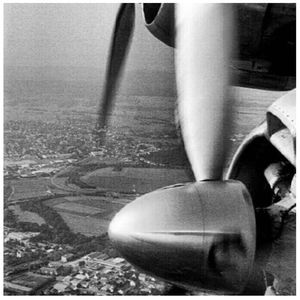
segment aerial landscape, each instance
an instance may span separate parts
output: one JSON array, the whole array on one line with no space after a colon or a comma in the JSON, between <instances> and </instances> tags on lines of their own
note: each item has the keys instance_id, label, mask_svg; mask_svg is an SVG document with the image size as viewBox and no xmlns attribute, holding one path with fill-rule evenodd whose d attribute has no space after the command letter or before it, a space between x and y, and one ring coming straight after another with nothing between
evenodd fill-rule
<instances>
[{"instance_id":1,"label":"aerial landscape","mask_svg":"<svg viewBox=\"0 0 300 300\"><path fill-rule=\"evenodd\" d=\"M122 257L108 236L108 228L112 219L123 207L142 195L167 186L195 181L181 135L177 106L177 96L173 49L154 39L143 27L142 15L137 16L136 29L127 63L115 96L115 103L104 128L97 128L98 110L104 84L110 38L117 9L117 5L55 4L8 4L5 9L4 68L4 143L3 148L4 206L4 295L196 295L195 291L187 291L150 275L145 274ZM230 86L230 96L234 101L231 132L225 139L228 146L224 170L225 175L234 154L246 136L266 119L266 109L277 99L284 95L283 88L289 89L295 81L280 83L280 75L265 79L266 71L258 70L256 79L272 87L278 81L277 91ZM241 61L245 81L252 83L248 68L251 62ZM98 140L105 134L105 142Z\"/></svg>"},{"instance_id":2,"label":"aerial landscape","mask_svg":"<svg viewBox=\"0 0 300 300\"><path fill-rule=\"evenodd\" d=\"M95 294L99 295L146 294L167 294L170 289L168 284L140 273L119 257L107 237L107 230L109 222L117 211L138 196L164 186L194 180L185 156L183 145L177 134L174 118L175 97L128 95L120 95L107 132L106 146L97 149L95 126L96 96L74 97L74 88L70 88L69 94L62 95L57 87L56 93L44 94L39 91L18 95L18 89L6 88L4 135L5 147L4 178L5 236L4 243L5 290L7 294ZM233 88L232 92L237 99L237 121L231 138L232 153L251 128L263 120L265 108L283 93L237 88Z\"/></svg>"}]
</instances>

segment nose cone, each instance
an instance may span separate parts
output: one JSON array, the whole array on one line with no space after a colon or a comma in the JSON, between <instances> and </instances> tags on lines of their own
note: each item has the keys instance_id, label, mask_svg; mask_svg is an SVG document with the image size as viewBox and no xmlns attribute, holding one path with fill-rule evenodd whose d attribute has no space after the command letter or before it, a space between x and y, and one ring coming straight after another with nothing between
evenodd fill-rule
<instances>
[{"instance_id":1,"label":"nose cone","mask_svg":"<svg viewBox=\"0 0 300 300\"><path fill-rule=\"evenodd\" d=\"M245 188L239 183L232 181L228 182L200 182L191 184L169 187L144 195L126 206L114 217L109 228L109 235L115 246L128 261L146 272L171 282L193 288L198 288L210 291L226 293L239 292L243 287L250 273L254 257L255 241L255 227L253 210L247 192L245 198Z\"/></svg>"},{"instance_id":2,"label":"nose cone","mask_svg":"<svg viewBox=\"0 0 300 300\"><path fill-rule=\"evenodd\" d=\"M148 237L152 234L155 234L172 231L182 231L186 229L193 229L197 230L202 228L201 207L197 202L193 201L192 197L195 193L195 189L193 185L182 185L167 187L145 195L139 198L127 205L115 216L110 225L109 230L109 237L118 245L125 243L127 244L137 239L141 240L143 236Z\"/></svg>"},{"instance_id":3,"label":"nose cone","mask_svg":"<svg viewBox=\"0 0 300 300\"><path fill-rule=\"evenodd\" d=\"M196 192L191 184L185 186L165 188L145 195L137 199L123 208L114 218L111 223L109 229L109 235L115 246L124 257L130 262L140 268L155 275L163 277L177 277L180 270L175 266L182 265L181 260L187 252L192 251L197 244L196 240L190 236L190 241L189 245L194 245L191 250L184 241L189 237L185 235L186 231L191 232L203 231L203 222L201 206L192 199L192 195Z\"/></svg>"}]
</instances>

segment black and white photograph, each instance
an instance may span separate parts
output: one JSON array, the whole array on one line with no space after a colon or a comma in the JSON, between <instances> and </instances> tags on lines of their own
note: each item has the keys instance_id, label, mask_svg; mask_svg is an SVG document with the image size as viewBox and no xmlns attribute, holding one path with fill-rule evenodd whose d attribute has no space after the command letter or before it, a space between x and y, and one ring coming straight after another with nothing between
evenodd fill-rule
<instances>
[{"instance_id":1,"label":"black and white photograph","mask_svg":"<svg viewBox=\"0 0 300 300\"><path fill-rule=\"evenodd\" d=\"M210 296L214 295L267 296L296 296L296 3L283 2L235 3L192 2L142 3L16 2L4 1L3 8L3 235L3 295L74 296L155 296Z\"/></svg>"}]
</instances>

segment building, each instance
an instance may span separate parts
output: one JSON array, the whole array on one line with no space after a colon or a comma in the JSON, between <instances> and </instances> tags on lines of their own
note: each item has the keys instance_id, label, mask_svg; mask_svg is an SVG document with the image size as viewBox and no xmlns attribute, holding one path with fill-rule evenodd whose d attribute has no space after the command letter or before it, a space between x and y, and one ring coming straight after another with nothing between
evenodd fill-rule
<instances>
[{"instance_id":1,"label":"building","mask_svg":"<svg viewBox=\"0 0 300 300\"><path fill-rule=\"evenodd\" d=\"M77 279L72 279L70 282L72 286L73 289L77 289L77 288L81 282L83 280Z\"/></svg>"},{"instance_id":2,"label":"building","mask_svg":"<svg viewBox=\"0 0 300 300\"><path fill-rule=\"evenodd\" d=\"M58 266L54 267L41 267L40 269L40 273L42 274L51 276L55 276L59 275L63 273L63 266Z\"/></svg>"},{"instance_id":3,"label":"building","mask_svg":"<svg viewBox=\"0 0 300 300\"><path fill-rule=\"evenodd\" d=\"M83 280L87 279L87 276L84 274L77 274L75 277L76 279Z\"/></svg>"},{"instance_id":4,"label":"building","mask_svg":"<svg viewBox=\"0 0 300 300\"><path fill-rule=\"evenodd\" d=\"M100 263L96 261L90 261L88 262L87 262L85 266L87 270L88 269L95 270L99 270L105 267Z\"/></svg>"},{"instance_id":5,"label":"building","mask_svg":"<svg viewBox=\"0 0 300 300\"><path fill-rule=\"evenodd\" d=\"M67 254L66 254L62 256L61 257L61 261L65 263L72 260L74 258L74 254L69 253Z\"/></svg>"},{"instance_id":6,"label":"building","mask_svg":"<svg viewBox=\"0 0 300 300\"><path fill-rule=\"evenodd\" d=\"M62 281L67 284L70 283L71 279L72 281L72 276L68 275L69 276L65 276Z\"/></svg>"},{"instance_id":7,"label":"building","mask_svg":"<svg viewBox=\"0 0 300 300\"><path fill-rule=\"evenodd\" d=\"M56 283L53 287L53 289L55 289L58 293L62 293L65 292L69 285L67 283L61 282Z\"/></svg>"},{"instance_id":8,"label":"building","mask_svg":"<svg viewBox=\"0 0 300 300\"><path fill-rule=\"evenodd\" d=\"M50 267L50 268L63 266L63 263L60 261L51 261L48 263L48 267Z\"/></svg>"},{"instance_id":9,"label":"building","mask_svg":"<svg viewBox=\"0 0 300 300\"><path fill-rule=\"evenodd\" d=\"M4 241L5 242L9 241L10 239L15 240L21 241L25 239L28 239L39 234L40 233L26 232L9 232L5 238Z\"/></svg>"}]
</instances>

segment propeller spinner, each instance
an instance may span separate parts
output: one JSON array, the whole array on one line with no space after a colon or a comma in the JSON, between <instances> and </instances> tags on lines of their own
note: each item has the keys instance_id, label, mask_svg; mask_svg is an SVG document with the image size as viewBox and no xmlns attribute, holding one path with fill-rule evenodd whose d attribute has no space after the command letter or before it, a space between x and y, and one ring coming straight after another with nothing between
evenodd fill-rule
<instances>
[{"instance_id":1,"label":"propeller spinner","mask_svg":"<svg viewBox=\"0 0 300 300\"><path fill-rule=\"evenodd\" d=\"M124 207L115 217L109 226L109 236L120 253L130 262L137 267L153 275L188 288L231 294L241 292L246 284L252 269L255 251L255 219L250 196L243 184L237 181L211 181L209 182L200 182L184 185L164 188L145 195Z\"/></svg>"}]
</instances>

